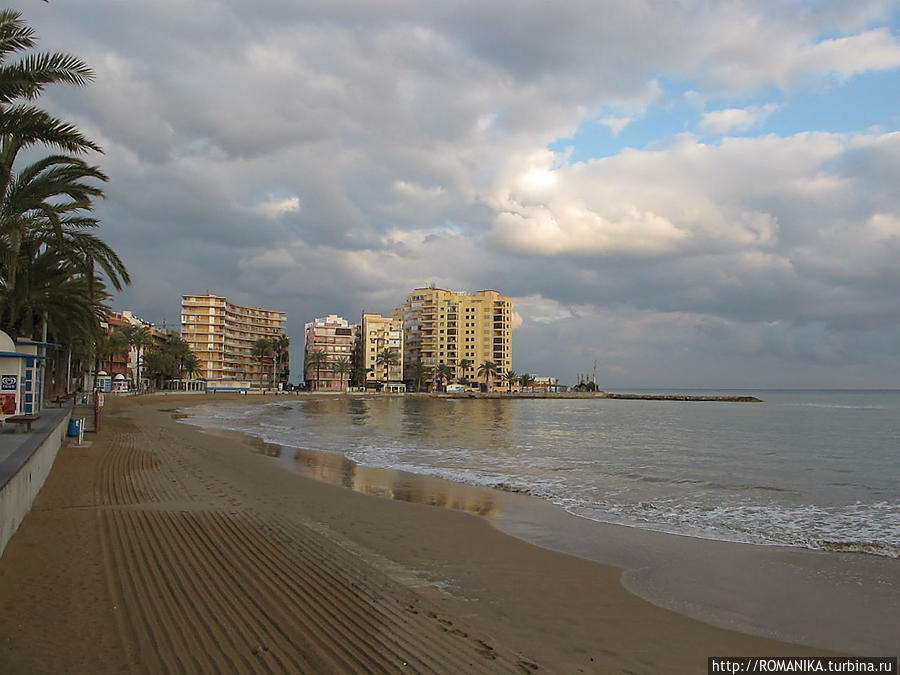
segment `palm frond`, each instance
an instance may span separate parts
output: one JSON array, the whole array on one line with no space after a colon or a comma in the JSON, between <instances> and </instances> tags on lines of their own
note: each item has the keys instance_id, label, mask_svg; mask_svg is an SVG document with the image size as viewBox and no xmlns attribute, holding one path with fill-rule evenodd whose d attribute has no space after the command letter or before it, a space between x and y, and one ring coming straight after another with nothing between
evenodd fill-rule
<instances>
[{"instance_id":1,"label":"palm frond","mask_svg":"<svg viewBox=\"0 0 900 675\"><path fill-rule=\"evenodd\" d=\"M20 12L12 9L1 9L0 14L0 62L8 54L25 50L34 47L34 31L22 20Z\"/></svg>"},{"instance_id":2,"label":"palm frond","mask_svg":"<svg viewBox=\"0 0 900 675\"><path fill-rule=\"evenodd\" d=\"M36 107L23 104L18 104L0 110L0 134L14 136L25 145L42 144L63 149L68 152L78 153L90 150L102 152L101 148L85 136L73 125L65 122Z\"/></svg>"}]
</instances>

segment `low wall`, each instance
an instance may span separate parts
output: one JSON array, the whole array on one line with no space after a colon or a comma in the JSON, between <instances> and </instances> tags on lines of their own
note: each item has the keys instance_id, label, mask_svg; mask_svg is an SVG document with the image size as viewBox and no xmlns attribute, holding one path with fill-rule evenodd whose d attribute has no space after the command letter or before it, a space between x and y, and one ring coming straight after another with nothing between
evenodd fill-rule
<instances>
[{"instance_id":1,"label":"low wall","mask_svg":"<svg viewBox=\"0 0 900 675\"><path fill-rule=\"evenodd\" d=\"M48 476L66 433L69 419L69 408L53 409L44 408L41 412L41 419L33 425L32 431L27 433L3 433L3 445L14 444L18 445L0 461L0 555L30 509L33 502Z\"/></svg>"}]
</instances>

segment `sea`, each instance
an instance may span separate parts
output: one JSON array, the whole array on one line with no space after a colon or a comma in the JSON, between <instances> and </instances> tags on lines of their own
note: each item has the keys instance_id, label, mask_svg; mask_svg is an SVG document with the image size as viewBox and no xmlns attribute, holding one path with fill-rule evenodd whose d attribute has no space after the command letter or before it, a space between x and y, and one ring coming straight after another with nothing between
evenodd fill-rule
<instances>
[{"instance_id":1,"label":"sea","mask_svg":"<svg viewBox=\"0 0 900 675\"><path fill-rule=\"evenodd\" d=\"M857 553L900 558L900 391L631 390L620 393L756 396L760 403L586 399L490 399L388 396L281 397L268 404L248 406L237 400L189 408L186 422L200 426L242 432L281 448L287 456L313 451L324 452L357 466L391 470L530 495L590 520L707 539Z\"/></svg>"}]
</instances>

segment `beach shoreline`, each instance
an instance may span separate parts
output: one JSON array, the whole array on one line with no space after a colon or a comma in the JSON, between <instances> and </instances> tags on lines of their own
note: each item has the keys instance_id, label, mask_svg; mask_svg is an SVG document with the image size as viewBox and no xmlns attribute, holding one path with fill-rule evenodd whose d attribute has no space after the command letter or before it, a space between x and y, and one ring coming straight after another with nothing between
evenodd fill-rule
<instances>
[{"instance_id":1,"label":"beach shoreline","mask_svg":"<svg viewBox=\"0 0 900 675\"><path fill-rule=\"evenodd\" d=\"M875 555L812 550L798 547L772 546L700 538L587 519L518 490L501 490L396 470L361 466L342 455L275 444L243 432L201 427L205 433L234 438L277 460L280 466L308 477L375 496L442 506L484 517L497 529L533 544L622 569L622 585L631 592L656 605L719 627L769 638L858 654L895 654L900 648L900 640L891 625L900 601L900 561ZM191 424L189 412L183 421Z\"/></svg>"},{"instance_id":2,"label":"beach shoreline","mask_svg":"<svg viewBox=\"0 0 900 675\"><path fill-rule=\"evenodd\" d=\"M454 662L472 671L508 672L698 672L712 655L827 655L827 651L722 630L660 608L633 595L620 584L621 569L542 548L500 531L483 518L415 503L375 498L294 474L238 440L207 434L174 418L177 410L210 397L168 396L108 400L104 428L87 447L64 446L44 489L0 561L0 617L6 670L35 672L185 669L214 665L261 672L339 667L352 671L372 663L403 671L403 658L417 658L418 669L448 672ZM340 629L342 617L356 627Z\"/></svg>"}]
</instances>

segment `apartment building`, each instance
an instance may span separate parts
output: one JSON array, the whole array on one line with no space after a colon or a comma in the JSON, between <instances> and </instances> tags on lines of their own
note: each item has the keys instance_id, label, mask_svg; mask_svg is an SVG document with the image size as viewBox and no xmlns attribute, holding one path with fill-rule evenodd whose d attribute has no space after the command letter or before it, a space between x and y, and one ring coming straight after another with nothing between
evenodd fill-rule
<instances>
[{"instance_id":1,"label":"apartment building","mask_svg":"<svg viewBox=\"0 0 900 675\"><path fill-rule=\"evenodd\" d=\"M286 314L282 312L233 304L223 297L206 294L182 296L181 334L199 361L199 376L208 379L229 379L248 380L256 386L266 386L272 382L273 364L266 364L258 357L253 355L253 347L259 338L270 340L285 335ZM282 363L278 370L284 371Z\"/></svg>"},{"instance_id":2,"label":"apartment building","mask_svg":"<svg viewBox=\"0 0 900 675\"><path fill-rule=\"evenodd\" d=\"M349 385L352 366L351 362L355 327L339 316L332 314L322 318L317 318L305 325L305 345L304 349L305 379L309 388L315 390L345 391ZM325 356L321 361L317 363L314 355L320 353Z\"/></svg>"},{"instance_id":3,"label":"apartment building","mask_svg":"<svg viewBox=\"0 0 900 675\"><path fill-rule=\"evenodd\" d=\"M403 381L403 357L404 351L403 322L401 317L385 317L379 314L364 312L358 325L356 333L355 355L361 382L365 381L367 387L374 386L394 388L391 384L396 385ZM379 355L386 349L391 349L396 357L396 363L387 362L383 359L379 360Z\"/></svg>"},{"instance_id":4,"label":"apartment building","mask_svg":"<svg viewBox=\"0 0 900 675\"><path fill-rule=\"evenodd\" d=\"M408 376L411 364L420 362L429 369L444 363L449 366L454 378L466 377L472 380L478 379L478 367L487 360L496 364L498 377L493 378L493 384L499 385L499 375L512 367L512 301L495 290L482 290L471 294L429 287L415 289L407 297L402 306L395 311L397 317L402 317L404 337L404 366Z\"/></svg>"}]
</instances>

